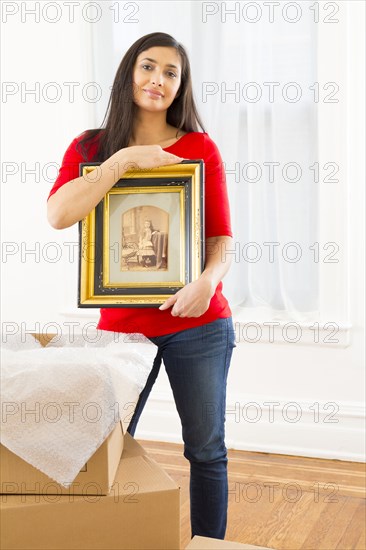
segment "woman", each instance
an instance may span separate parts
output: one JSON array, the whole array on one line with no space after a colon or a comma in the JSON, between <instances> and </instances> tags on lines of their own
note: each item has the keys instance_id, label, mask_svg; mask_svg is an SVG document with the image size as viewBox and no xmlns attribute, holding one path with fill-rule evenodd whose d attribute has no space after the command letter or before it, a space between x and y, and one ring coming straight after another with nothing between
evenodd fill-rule
<instances>
[{"instance_id":1,"label":"woman","mask_svg":"<svg viewBox=\"0 0 366 550\"><path fill-rule=\"evenodd\" d=\"M85 132L73 140L66 152L56 181L48 197L48 220L56 230L68 227L85 217L91 211L131 165L144 169L179 163L184 159L203 159L205 163L205 207L206 263L201 276L181 289L158 308L101 308L98 329L143 334L156 344L158 351L145 388L141 393L128 429L133 436L137 423L160 368L163 359L181 421L185 456L190 463L191 534L223 539L226 531L228 495L227 468L227 451L224 440L226 381L235 339L230 308L222 292L222 279L228 270L230 254L224 254L226 246L229 251L232 236L225 178L220 154L215 144L204 130L194 103L189 61L184 47L168 34L157 32L142 37L131 46L123 58L116 74L107 111L105 128ZM79 162L101 161L99 181L89 182L78 176Z\"/></svg>"}]
</instances>

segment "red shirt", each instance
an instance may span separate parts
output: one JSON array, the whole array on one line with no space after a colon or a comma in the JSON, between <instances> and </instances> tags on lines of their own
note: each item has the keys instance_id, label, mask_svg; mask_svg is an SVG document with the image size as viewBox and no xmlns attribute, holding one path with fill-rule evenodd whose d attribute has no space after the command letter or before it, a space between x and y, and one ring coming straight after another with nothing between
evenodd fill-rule
<instances>
[{"instance_id":1,"label":"red shirt","mask_svg":"<svg viewBox=\"0 0 366 550\"><path fill-rule=\"evenodd\" d=\"M172 145L163 149L187 159L203 159L205 163L205 236L210 237L227 235L233 237L231 225L225 173L219 151L216 145L206 132L190 132L181 137ZM148 337L159 336L195 327L211 322L217 319L231 316L231 311L228 303L222 292L222 281L217 287L208 309L201 317L176 317L171 315L172 308L162 311L157 308L136 308L132 307L110 308L101 308L99 322L97 328L117 332L134 333L141 333ZM73 179L79 177L79 163L91 160L96 152L97 144L94 140L88 151L88 159L84 159L81 154L76 151L75 146L84 134L82 134L73 140L64 155L58 176L49 194L48 198L64 184Z\"/></svg>"}]
</instances>

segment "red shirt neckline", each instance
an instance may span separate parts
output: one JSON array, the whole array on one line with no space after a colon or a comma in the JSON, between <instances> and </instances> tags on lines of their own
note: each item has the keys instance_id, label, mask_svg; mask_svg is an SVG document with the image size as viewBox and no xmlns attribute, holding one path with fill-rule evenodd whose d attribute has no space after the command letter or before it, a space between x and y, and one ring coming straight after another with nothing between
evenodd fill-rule
<instances>
[{"instance_id":1,"label":"red shirt neckline","mask_svg":"<svg viewBox=\"0 0 366 550\"><path fill-rule=\"evenodd\" d=\"M176 142L169 146L163 148L163 150L165 150L175 146L178 143L187 136L191 134L198 133L196 132L187 132L187 133L180 137Z\"/></svg>"}]
</instances>

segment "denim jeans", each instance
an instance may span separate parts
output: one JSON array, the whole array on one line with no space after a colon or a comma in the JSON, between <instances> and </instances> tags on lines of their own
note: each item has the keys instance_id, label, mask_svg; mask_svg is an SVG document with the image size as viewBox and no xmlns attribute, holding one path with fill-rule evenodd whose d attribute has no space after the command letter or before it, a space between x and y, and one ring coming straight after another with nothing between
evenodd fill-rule
<instances>
[{"instance_id":1,"label":"denim jeans","mask_svg":"<svg viewBox=\"0 0 366 550\"><path fill-rule=\"evenodd\" d=\"M235 342L235 334L231 317L223 318L201 326L149 339L158 346L157 354L145 386L140 395L127 431L133 436L140 416L159 371L163 359L182 426L182 436L184 444L184 456L190 461L190 502L191 536L198 535L220 539L224 539L227 521L228 493L227 466L227 450L225 444L225 429L226 385L229 366Z\"/></svg>"}]
</instances>

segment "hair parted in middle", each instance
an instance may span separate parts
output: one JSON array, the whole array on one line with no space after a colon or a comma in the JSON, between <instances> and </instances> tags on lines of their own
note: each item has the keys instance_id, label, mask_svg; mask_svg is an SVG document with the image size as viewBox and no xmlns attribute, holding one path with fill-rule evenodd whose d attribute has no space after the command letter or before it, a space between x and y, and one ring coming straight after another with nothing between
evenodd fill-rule
<instances>
[{"instance_id":1,"label":"hair parted in middle","mask_svg":"<svg viewBox=\"0 0 366 550\"><path fill-rule=\"evenodd\" d=\"M137 109L133 95L133 71L138 56L144 51L157 46L175 48L180 57L182 66L180 87L174 100L167 111L167 123L186 132L199 132L199 126L204 133L205 130L197 110L193 96L190 64L187 53L183 45L176 41L171 35L161 32L154 32L140 38L132 44L123 57L115 76L105 116L100 128L86 131L85 136L77 143L77 148L86 160L102 162L119 150L128 146L132 136L133 124ZM98 149L92 160L87 158L87 147L98 137Z\"/></svg>"}]
</instances>

